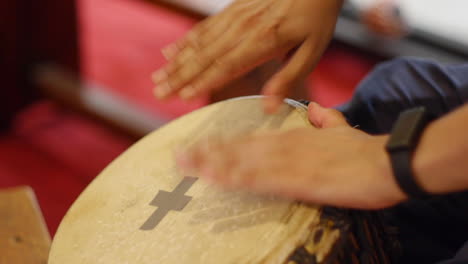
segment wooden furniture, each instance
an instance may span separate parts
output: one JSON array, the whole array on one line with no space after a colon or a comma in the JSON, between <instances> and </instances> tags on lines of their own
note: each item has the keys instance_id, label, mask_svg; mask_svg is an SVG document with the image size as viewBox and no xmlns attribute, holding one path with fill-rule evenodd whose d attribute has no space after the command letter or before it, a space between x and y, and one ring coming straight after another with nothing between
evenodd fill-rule
<instances>
[{"instance_id":1,"label":"wooden furniture","mask_svg":"<svg viewBox=\"0 0 468 264\"><path fill-rule=\"evenodd\" d=\"M48 232L38 204L32 189L28 187L20 187L4 190L0 190L0 264L46 264L50 245L50 236Z\"/></svg>"}]
</instances>

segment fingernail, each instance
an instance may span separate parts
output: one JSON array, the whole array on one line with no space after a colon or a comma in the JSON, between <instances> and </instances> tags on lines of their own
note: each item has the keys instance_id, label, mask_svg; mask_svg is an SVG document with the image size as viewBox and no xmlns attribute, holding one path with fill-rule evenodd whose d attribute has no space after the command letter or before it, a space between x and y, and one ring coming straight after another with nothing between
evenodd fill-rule
<instances>
[{"instance_id":1,"label":"fingernail","mask_svg":"<svg viewBox=\"0 0 468 264\"><path fill-rule=\"evenodd\" d=\"M163 69L161 69L152 74L152 78L153 82L157 84L158 83L162 82L167 79L167 74L165 70Z\"/></svg>"},{"instance_id":2,"label":"fingernail","mask_svg":"<svg viewBox=\"0 0 468 264\"><path fill-rule=\"evenodd\" d=\"M189 99L196 95L197 91L193 86L187 86L183 88L182 87L181 93L180 91L179 96L183 99Z\"/></svg>"},{"instance_id":3,"label":"fingernail","mask_svg":"<svg viewBox=\"0 0 468 264\"><path fill-rule=\"evenodd\" d=\"M162 53L164 57L168 60L175 56L178 51L178 49L176 45L175 44L171 44L161 50Z\"/></svg>"},{"instance_id":4,"label":"fingernail","mask_svg":"<svg viewBox=\"0 0 468 264\"><path fill-rule=\"evenodd\" d=\"M170 94L171 90L171 88L169 84L168 83L164 83L157 87L156 88L156 96L161 99L165 98L166 96Z\"/></svg>"}]
</instances>

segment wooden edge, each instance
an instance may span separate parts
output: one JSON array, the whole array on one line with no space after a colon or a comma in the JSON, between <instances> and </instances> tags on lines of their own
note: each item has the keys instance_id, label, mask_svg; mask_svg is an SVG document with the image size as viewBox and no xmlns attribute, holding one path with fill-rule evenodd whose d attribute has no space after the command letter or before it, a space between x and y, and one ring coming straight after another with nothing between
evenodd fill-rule
<instances>
[{"instance_id":1,"label":"wooden edge","mask_svg":"<svg viewBox=\"0 0 468 264\"><path fill-rule=\"evenodd\" d=\"M21 186L13 189L13 190L18 189L18 191L24 190L26 194L30 199L32 202L32 206L38 213L37 217L40 224L41 229L44 234L44 236L48 238L49 242L50 245L51 241L51 238L45 219L38 201L34 191L31 186Z\"/></svg>"},{"instance_id":2,"label":"wooden edge","mask_svg":"<svg viewBox=\"0 0 468 264\"><path fill-rule=\"evenodd\" d=\"M19 193L23 192L29 199L31 201L31 205L33 209L39 212L38 217L39 222L41 227L41 229L44 233L45 237L49 238L49 242L51 241L51 237L49 232L47 228L46 222L41 209L34 191L30 186L24 185L25 186L21 186L13 187L1 190L0 193Z\"/></svg>"},{"instance_id":3,"label":"wooden edge","mask_svg":"<svg viewBox=\"0 0 468 264\"><path fill-rule=\"evenodd\" d=\"M51 237L48 231L46 224L33 190L30 186L20 186L6 189L0 191L0 246L0 263L46 263L51 243Z\"/></svg>"}]
</instances>

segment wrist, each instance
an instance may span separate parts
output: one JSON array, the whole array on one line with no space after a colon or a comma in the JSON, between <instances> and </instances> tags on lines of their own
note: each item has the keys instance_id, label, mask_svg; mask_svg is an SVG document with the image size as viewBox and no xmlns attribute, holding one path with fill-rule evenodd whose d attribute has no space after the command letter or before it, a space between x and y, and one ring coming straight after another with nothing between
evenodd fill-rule
<instances>
[{"instance_id":1,"label":"wrist","mask_svg":"<svg viewBox=\"0 0 468 264\"><path fill-rule=\"evenodd\" d=\"M385 184L385 188L386 198L388 201L392 201L391 204L395 204L403 201L409 198L403 191L400 187L394 175L391 162L390 156L386 150L386 146L388 141L390 137L389 135L383 135L381 136L375 136L374 139L376 142L377 149L375 157L376 157L376 163L378 167L379 174L383 177Z\"/></svg>"}]
</instances>

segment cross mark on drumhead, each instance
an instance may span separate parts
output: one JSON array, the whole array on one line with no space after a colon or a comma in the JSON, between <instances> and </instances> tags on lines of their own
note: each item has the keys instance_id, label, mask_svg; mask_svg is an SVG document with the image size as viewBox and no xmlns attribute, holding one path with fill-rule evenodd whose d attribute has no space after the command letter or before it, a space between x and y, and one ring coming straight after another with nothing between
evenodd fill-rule
<instances>
[{"instance_id":1,"label":"cross mark on drumhead","mask_svg":"<svg viewBox=\"0 0 468 264\"><path fill-rule=\"evenodd\" d=\"M158 207L156 210L140 228L142 230L151 230L155 228L163 219L167 215L169 211L182 211L186 206L193 198L190 196L186 196L185 194L197 180L199 178L188 177L184 177L183 179L172 192L160 190L155 197L151 202L150 205Z\"/></svg>"}]
</instances>

